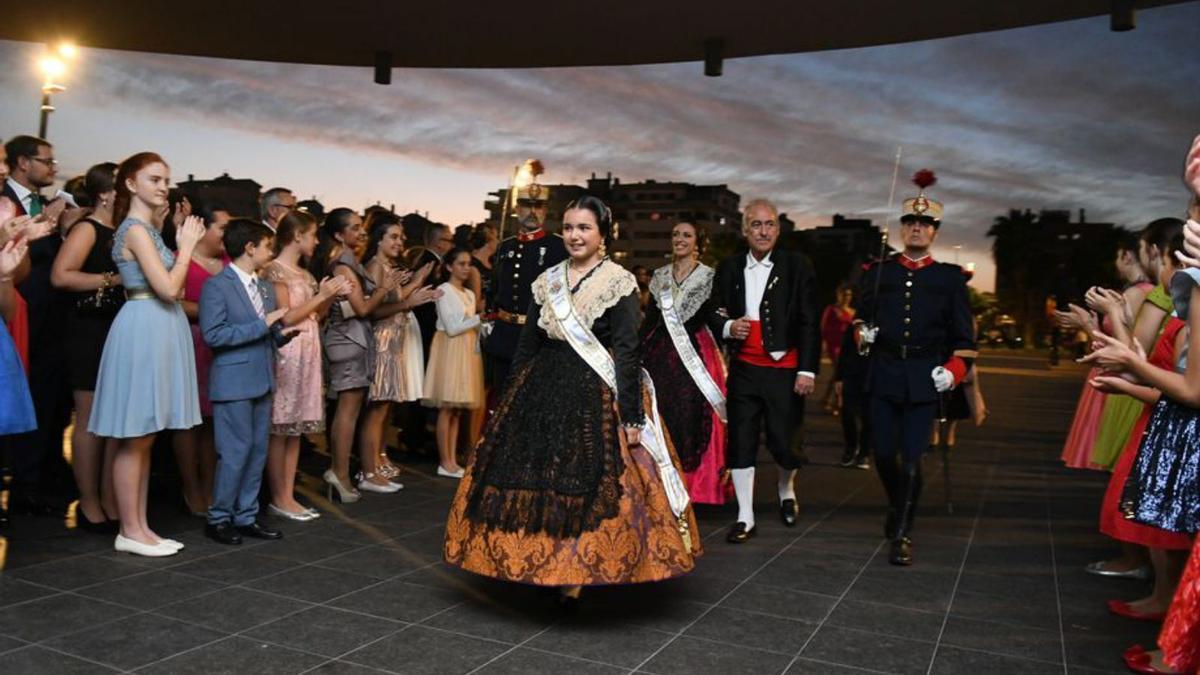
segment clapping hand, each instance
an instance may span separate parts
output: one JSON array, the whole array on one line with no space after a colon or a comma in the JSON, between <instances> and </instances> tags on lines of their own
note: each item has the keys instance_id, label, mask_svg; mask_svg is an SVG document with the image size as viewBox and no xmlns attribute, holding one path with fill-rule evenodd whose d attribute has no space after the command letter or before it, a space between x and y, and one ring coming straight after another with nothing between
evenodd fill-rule
<instances>
[{"instance_id":1,"label":"clapping hand","mask_svg":"<svg viewBox=\"0 0 1200 675\"><path fill-rule=\"evenodd\" d=\"M28 246L28 242L19 235L8 240L0 249L0 278L12 276L27 254Z\"/></svg>"},{"instance_id":2,"label":"clapping hand","mask_svg":"<svg viewBox=\"0 0 1200 675\"><path fill-rule=\"evenodd\" d=\"M351 284L347 279L339 275L325 277L320 283L319 288L319 294L325 298L340 297L347 295L351 289Z\"/></svg>"},{"instance_id":3,"label":"clapping hand","mask_svg":"<svg viewBox=\"0 0 1200 675\"><path fill-rule=\"evenodd\" d=\"M1101 369L1111 372L1121 372L1128 371L1134 363L1146 360L1146 354L1140 343L1136 339L1132 348L1124 343L1097 330L1094 334L1095 340L1095 350L1090 354L1078 360L1082 363L1088 363L1098 365Z\"/></svg>"},{"instance_id":4,"label":"clapping hand","mask_svg":"<svg viewBox=\"0 0 1200 675\"><path fill-rule=\"evenodd\" d=\"M1185 265L1189 267L1200 267L1200 221L1200 214L1196 213L1200 210L1200 136L1197 136L1194 140L1184 162L1184 183L1193 194L1191 218L1186 225L1184 233L1184 246L1186 253L1180 252L1176 253L1177 258Z\"/></svg>"},{"instance_id":5,"label":"clapping hand","mask_svg":"<svg viewBox=\"0 0 1200 675\"><path fill-rule=\"evenodd\" d=\"M177 230L182 227L187 218L192 215L192 206L189 199L184 195L177 204L172 217L172 223Z\"/></svg>"},{"instance_id":6,"label":"clapping hand","mask_svg":"<svg viewBox=\"0 0 1200 675\"><path fill-rule=\"evenodd\" d=\"M1129 395L1133 393L1135 387L1139 385L1129 373L1121 374L1108 374L1098 375L1092 378L1089 382L1093 387L1103 392L1111 394L1124 394Z\"/></svg>"},{"instance_id":7,"label":"clapping hand","mask_svg":"<svg viewBox=\"0 0 1200 675\"><path fill-rule=\"evenodd\" d=\"M1095 331L1099 326L1098 318L1095 312L1092 312L1087 309L1074 304L1070 302L1068 311L1055 310L1054 314L1056 322L1060 328L1069 329L1083 329L1091 333Z\"/></svg>"},{"instance_id":8,"label":"clapping hand","mask_svg":"<svg viewBox=\"0 0 1200 675\"><path fill-rule=\"evenodd\" d=\"M38 214L37 218L43 218L50 223L50 229L52 230L58 226L60 216L62 215L67 206L67 202L61 198L55 198L44 204L40 214Z\"/></svg>"},{"instance_id":9,"label":"clapping hand","mask_svg":"<svg viewBox=\"0 0 1200 675\"><path fill-rule=\"evenodd\" d=\"M411 294L408 299L408 305L410 308L415 307L437 300L444 295L442 291L432 286L425 286L418 289Z\"/></svg>"},{"instance_id":10,"label":"clapping hand","mask_svg":"<svg viewBox=\"0 0 1200 675\"><path fill-rule=\"evenodd\" d=\"M1126 302L1123 294L1114 290L1093 286L1085 294L1085 300L1089 308L1118 319L1125 315Z\"/></svg>"},{"instance_id":11,"label":"clapping hand","mask_svg":"<svg viewBox=\"0 0 1200 675\"><path fill-rule=\"evenodd\" d=\"M183 219L176 233L176 240L179 250L186 250L191 251L205 234L205 228L202 219L198 216L189 216Z\"/></svg>"},{"instance_id":12,"label":"clapping hand","mask_svg":"<svg viewBox=\"0 0 1200 675\"><path fill-rule=\"evenodd\" d=\"M428 262L416 271L413 280L419 285L423 284L433 270L434 264L433 262Z\"/></svg>"}]
</instances>

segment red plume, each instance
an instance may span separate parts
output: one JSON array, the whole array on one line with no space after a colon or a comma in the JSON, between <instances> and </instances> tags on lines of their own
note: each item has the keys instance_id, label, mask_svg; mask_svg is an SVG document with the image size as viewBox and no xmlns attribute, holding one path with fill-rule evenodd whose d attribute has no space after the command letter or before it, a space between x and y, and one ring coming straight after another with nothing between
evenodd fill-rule
<instances>
[{"instance_id":1,"label":"red plume","mask_svg":"<svg viewBox=\"0 0 1200 675\"><path fill-rule=\"evenodd\" d=\"M933 185L938 181L933 171L929 169L921 169L914 174L912 181L916 185L923 190L928 187Z\"/></svg>"}]
</instances>

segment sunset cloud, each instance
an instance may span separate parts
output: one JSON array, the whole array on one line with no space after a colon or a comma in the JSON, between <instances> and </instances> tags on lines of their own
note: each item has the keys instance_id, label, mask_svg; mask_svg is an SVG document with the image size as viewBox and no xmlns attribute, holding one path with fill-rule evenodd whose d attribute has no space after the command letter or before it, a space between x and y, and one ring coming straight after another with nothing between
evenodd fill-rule
<instances>
[{"instance_id":1,"label":"sunset cloud","mask_svg":"<svg viewBox=\"0 0 1200 675\"><path fill-rule=\"evenodd\" d=\"M801 223L827 222L832 212L882 217L896 145L904 146L903 175L929 165L941 179L934 193L947 204L946 240L982 255L991 219L1012 207L1088 209L1089 217L1134 225L1180 210L1184 196L1178 176L1182 153L1200 127L1200 61L1194 57L1200 5L1193 3L1139 13L1139 27L1133 33L1111 34L1105 18L898 46L731 61L722 78L704 78L696 63L637 67L533 70L399 70L391 87L374 86L365 70L88 51L88 80L72 85L98 107L130 112L129 128L108 130L114 134L136 134L138 115L165 117L251 133L262 140L246 153L268 152L273 139L385 155L448 170L496 174L498 187L514 162L529 155L544 159L555 181L579 180L593 171L611 171L628 182L647 178L726 184L744 196L771 195ZM3 62L16 63L34 47L0 41ZM0 74L0 87L28 87L25 76L8 69ZM462 194L459 201L477 211L483 194Z\"/></svg>"}]
</instances>

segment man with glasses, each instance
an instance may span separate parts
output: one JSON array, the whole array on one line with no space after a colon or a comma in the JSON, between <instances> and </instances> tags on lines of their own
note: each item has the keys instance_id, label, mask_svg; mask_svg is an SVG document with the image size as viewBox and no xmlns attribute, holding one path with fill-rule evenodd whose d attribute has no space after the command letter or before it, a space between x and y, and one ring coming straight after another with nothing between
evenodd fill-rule
<instances>
[{"instance_id":1,"label":"man with glasses","mask_svg":"<svg viewBox=\"0 0 1200 675\"><path fill-rule=\"evenodd\" d=\"M10 460L13 470L13 482L9 505L10 512L52 516L61 510L58 506L51 507L44 499L61 477L65 485L71 485L69 469L62 455L63 432L69 421L72 405L71 391L63 368L62 329L69 306L67 297L53 288L50 282L50 270L62 242L61 236L57 231L29 245L30 273L18 286L18 291L28 306L29 354L29 375L31 391L38 419L38 430L10 441ZM3 195L15 204L18 215L56 214L62 206L44 198L40 191L54 184L58 167L52 145L43 139L31 136L16 136L5 144L6 163L10 173L3 187Z\"/></svg>"},{"instance_id":2,"label":"man with glasses","mask_svg":"<svg viewBox=\"0 0 1200 675\"><path fill-rule=\"evenodd\" d=\"M965 276L960 266L934 261L929 251L939 232L944 206L926 196L923 190L937 181L932 172L924 169L913 177L921 192L903 202L900 232L904 251L880 263L869 266L859 285L856 326L861 351L870 350L867 381L869 415L874 434L876 467L889 500L884 534L891 542L888 561L895 565L912 565L911 533L922 485L921 458L929 440L942 395L960 384L977 355Z\"/></svg>"},{"instance_id":3,"label":"man with glasses","mask_svg":"<svg viewBox=\"0 0 1200 675\"><path fill-rule=\"evenodd\" d=\"M731 355L727 385L727 460L738 506L737 519L726 535L728 543L744 543L757 533L752 501L760 434L765 432L767 448L779 467L778 490L781 520L786 527L795 527L799 512L793 481L803 461L794 444L804 411L804 398L813 392L820 355L819 333L813 298L815 280L813 266L804 254L777 248L780 232L778 209L769 201L757 198L745 205L742 230L749 250L722 260L714 280L711 305L715 308L708 321L711 330L728 342Z\"/></svg>"},{"instance_id":4,"label":"man with glasses","mask_svg":"<svg viewBox=\"0 0 1200 675\"><path fill-rule=\"evenodd\" d=\"M260 199L260 210L263 224L270 228L273 233L277 230L279 222L287 213L296 208L297 202L296 198L291 190L281 187L276 187L265 191Z\"/></svg>"},{"instance_id":5,"label":"man with glasses","mask_svg":"<svg viewBox=\"0 0 1200 675\"><path fill-rule=\"evenodd\" d=\"M489 408L498 400L508 375L525 319L525 314L532 299L531 284L544 270L566 259L568 255L561 236L548 233L544 228L548 211L549 189L545 186L535 183L518 190L514 216L518 226L517 234L502 241L494 254L490 297L486 298L486 317L491 320L492 326L483 346L488 358L490 390L489 395Z\"/></svg>"}]
</instances>

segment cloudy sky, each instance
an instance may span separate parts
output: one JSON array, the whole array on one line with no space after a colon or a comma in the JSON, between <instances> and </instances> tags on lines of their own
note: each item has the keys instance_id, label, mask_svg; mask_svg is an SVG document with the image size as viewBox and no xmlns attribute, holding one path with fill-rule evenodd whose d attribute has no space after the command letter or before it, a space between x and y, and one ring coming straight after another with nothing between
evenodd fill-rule
<instances>
[{"instance_id":1,"label":"cloudy sky","mask_svg":"<svg viewBox=\"0 0 1200 675\"><path fill-rule=\"evenodd\" d=\"M1133 33L1110 33L1107 17L904 45L729 61L722 78L704 78L698 63L634 67L537 70L398 70L390 87L373 85L370 70L201 59L85 49L65 80L69 91L57 97L49 132L65 176L81 173L88 165L152 148L168 158L177 180L228 173L315 196L328 206L382 203L451 223L482 221L485 194L503 185L513 164L530 155L545 161L548 182L581 182L592 172L612 172L627 182L648 179L727 184L744 197L770 195L803 226L826 224L833 212L883 219L896 146L903 146L903 176L928 165L941 177L932 193L947 204L946 223L938 243L942 257L978 262L977 286L989 290L993 276L985 233L993 218L1011 207L1087 209L1088 219L1134 225L1181 211L1186 196L1179 179L1183 153L1200 128L1200 2L1140 12ZM0 138L36 130L40 80L34 65L42 47L0 40Z\"/></svg>"}]
</instances>

